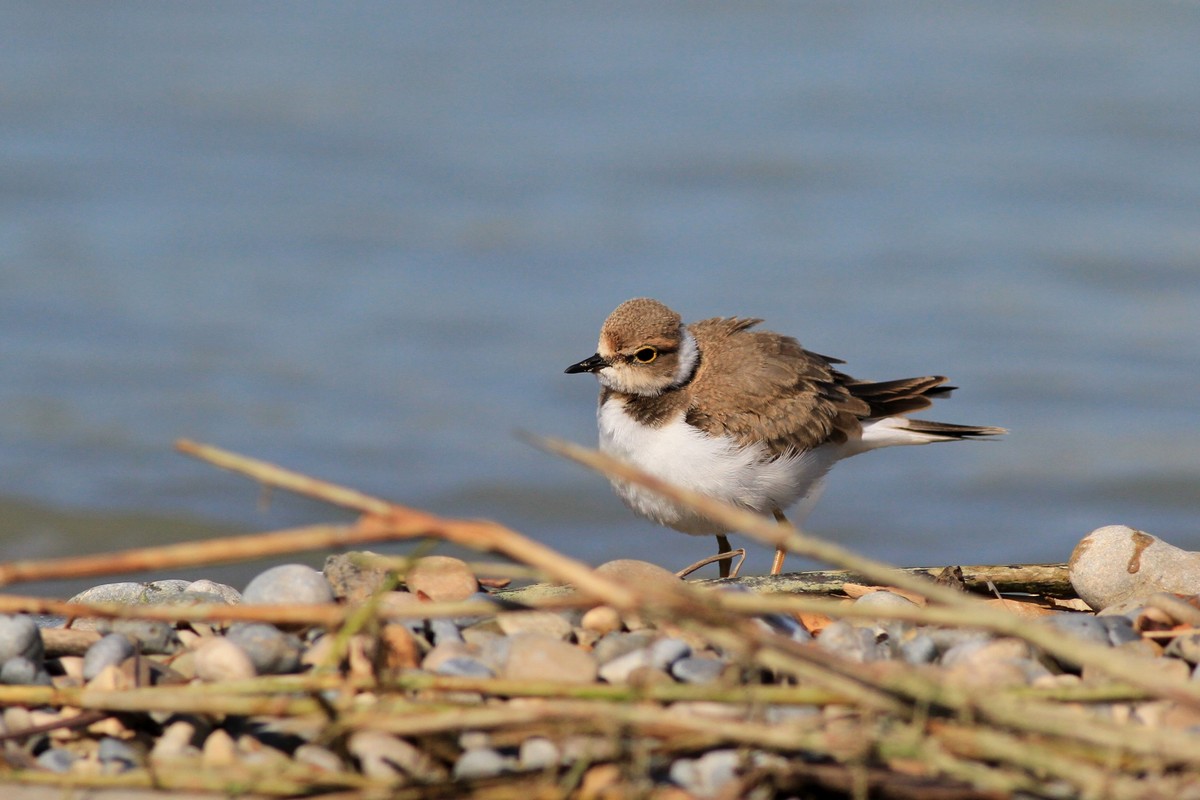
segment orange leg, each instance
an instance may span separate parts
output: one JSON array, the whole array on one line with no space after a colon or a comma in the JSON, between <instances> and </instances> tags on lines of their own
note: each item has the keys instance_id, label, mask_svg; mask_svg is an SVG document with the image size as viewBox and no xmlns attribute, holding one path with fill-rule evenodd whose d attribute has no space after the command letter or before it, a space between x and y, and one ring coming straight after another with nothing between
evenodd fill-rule
<instances>
[{"instance_id":1,"label":"orange leg","mask_svg":"<svg viewBox=\"0 0 1200 800\"><path fill-rule=\"evenodd\" d=\"M770 574L777 575L781 573L787 551L781 547L777 547L775 552ZM791 525L781 510L775 509L773 513L776 521L782 525Z\"/></svg>"}]
</instances>

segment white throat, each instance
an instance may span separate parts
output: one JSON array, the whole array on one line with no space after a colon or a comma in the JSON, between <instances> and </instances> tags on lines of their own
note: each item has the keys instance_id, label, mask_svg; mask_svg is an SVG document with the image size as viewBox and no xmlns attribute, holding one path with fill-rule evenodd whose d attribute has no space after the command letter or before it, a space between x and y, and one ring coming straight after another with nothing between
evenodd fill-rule
<instances>
[{"instance_id":1,"label":"white throat","mask_svg":"<svg viewBox=\"0 0 1200 800\"><path fill-rule=\"evenodd\" d=\"M678 352L678 362L672 385L676 387L686 383L694 374L699 356L699 351L695 337L684 327L680 348Z\"/></svg>"}]
</instances>

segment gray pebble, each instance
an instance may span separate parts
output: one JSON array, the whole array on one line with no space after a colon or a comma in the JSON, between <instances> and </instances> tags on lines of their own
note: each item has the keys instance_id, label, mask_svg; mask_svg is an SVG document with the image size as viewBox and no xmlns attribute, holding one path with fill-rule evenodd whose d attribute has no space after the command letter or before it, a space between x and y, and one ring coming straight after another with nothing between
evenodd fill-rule
<instances>
[{"instance_id":1,"label":"gray pebble","mask_svg":"<svg viewBox=\"0 0 1200 800\"><path fill-rule=\"evenodd\" d=\"M679 639L668 637L654 642L648 649L649 664L656 668L665 670L672 664L682 658L689 656L692 652L689 644Z\"/></svg>"},{"instance_id":2,"label":"gray pebble","mask_svg":"<svg viewBox=\"0 0 1200 800\"><path fill-rule=\"evenodd\" d=\"M875 635L871 630L854 626L844 621L837 621L824 628L816 640L819 647L853 661L866 662L885 659L888 653L886 647L882 647L877 643Z\"/></svg>"},{"instance_id":3,"label":"gray pebble","mask_svg":"<svg viewBox=\"0 0 1200 800\"><path fill-rule=\"evenodd\" d=\"M501 774L508 768L508 762L502 755L495 750L487 748L465 750L453 766L453 776L455 780L470 780L491 777Z\"/></svg>"},{"instance_id":4,"label":"gray pebble","mask_svg":"<svg viewBox=\"0 0 1200 800\"><path fill-rule=\"evenodd\" d=\"M1108 635L1109 641L1113 646L1119 646L1126 643L1141 640L1141 635L1134 627L1133 622L1129 617L1120 615L1100 616L1096 618L1103 624Z\"/></svg>"},{"instance_id":5,"label":"gray pebble","mask_svg":"<svg viewBox=\"0 0 1200 800\"><path fill-rule=\"evenodd\" d=\"M477 624L486 620L491 619L490 615L481 615L477 616L465 616L453 618L453 622L460 628L465 628ZM471 595L467 600L473 602L486 602L494 606L498 607L499 605L489 593L482 591L478 591Z\"/></svg>"},{"instance_id":6,"label":"gray pebble","mask_svg":"<svg viewBox=\"0 0 1200 800\"><path fill-rule=\"evenodd\" d=\"M678 759L670 767L669 774L672 781L686 790L699 797L715 797L721 794L723 788L736 778L738 769L741 764L741 754L736 750L712 750L697 759Z\"/></svg>"},{"instance_id":7,"label":"gray pebble","mask_svg":"<svg viewBox=\"0 0 1200 800\"><path fill-rule=\"evenodd\" d=\"M726 663L720 659L690 656L675 661L670 668L671 675L681 682L692 684L705 684L712 683L718 680L726 668Z\"/></svg>"},{"instance_id":8,"label":"gray pebble","mask_svg":"<svg viewBox=\"0 0 1200 800\"><path fill-rule=\"evenodd\" d=\"M248 604L285 604L296 605L332 603L334 599L330 585L323 575L310 567L300 564L286 564L270 568L260 573L251 580L243 592L243 601Z\"/></svg>"},{"instance_id":9,"label":"gray pebble","mask_svg":"<svg viewBox=\"0 0 1200 800\"><path fill-rule=\"evenodd\" d=\"M242 603L242 594L234 587L206 579L202 579L189 583L184 591L188 593L201 593L219 596L227 604L235 605Z\"/></svg>"},{"instance_id":10,"label":"gray pebble","mask_svg":"<svg viewBox=\"0 0 1200 800\"><path fill-rule=\"evenodd\" d=\"M36 760L39 767L57 773L68 773L78 757L70 751L60 748L49 748L40 754Z\"/></svg>"},{"instance_id":11,"label":"gray pebble","mask_svg":"<svg viewBox=\"0 0 1200 800\"><path fill-rule=\"evenodd\" d=\"M27 658L40 664L45 654L40 631L33 617L23 615L0 615L0 663L19 656Z\"/></svg>"},{"instance_id":12,"label":"gray pebble","mask_svg":"<svg viewBox=\"0 0 1200 800\"><path fill-rule=\"evenodd\" d=\"M135 768L141 765L143 758L136 749L124 741L111 737L106 737L100 740L98 747L98 760L112 771L124 771Z\"/></svg>"},{"instance_id":13,"label":"gray pebble","mask_svg":"<svg viewBox=\"0 0 1200 800\"><path fill-rule=\"evenodd\" d=\"M524 770L540 770L550 768L558 765L561 758L561 753L557 745L549 739L542 737L530 737L521 742L518 755L518 766Z\"/></svg>"},{"instance_id":14,"label":"gray pebble","mask_svg":"<svg viewBox=\"0 0 1200 800\"><path fill-rule=\"evenodd\" d=\"M475 678L493 678L495 674L491 668L481 660L466 656L461 656L446 660L437 666L433 672L442 675Z\"/></svg>"},{"instance_id":15,"label":"gray pebble","mask_svg":"<svg viewBox=\"0 0 1200 800\"><path fill-rule=\"evenodd\" d=\"M648 648L644 648L628 652L610 660L599 667L598 673L601 678L607 682L613 684L626 682L631 674L637 669L650 666L650 653Z\"/></svg>"},{"instance_id":16,"label":"gray pebble","mask_svg":"<svg viewBox=\"0 0 1200 800\"><path fill-rule=\"evenodd\" d=\"M754 618L754 623L765 632L789 636L796 626L787 624L788 618L780 614L768 614L759 616Z\"/></svg>"},{"instance_id":17,"label":"gray pebble","mask_svg":"<svg viewBox=\"0 0 1200 800\"><path fill-rule=\"evenodd\" d=\"M126 619L112 620L111 625L104 627L109 632L123 634L139 642L142 652L162 655L174 653L181 646L174 627L168 623L159 621Z\"/></svg>"},{"instance_id":18,"label":"gray pebble","mask_svg":"<svg viewBox=\"0 0 1200 800\"><path fill-rule=\"evenodd\" d=\"M128 637L119 633L109 633L91 645L84 654L82 672L85 682L93 679L105 668L109 666L117 666L135 654L136 649Z\"/></svg>"},{"instance_id":19,"label":"gray pebble","mask_svg":"<svg viewBox=\"0 0 1200 800\"><path fill-rule=\"evenodd\" d=\"M281 631L272 625L264 623L236 623L229 628L226 638L241 647L250 658L258 675L283 674L293 673L300 669L303 645L299 637Z\"/></svg>"},{"instance_id":20,"label":"gray pebble","mask_svg":"<svg viewBox=\"0 0 1200 800\"><path fill-rule=\"evenodd\" d=\"M1099 644L1107 645L1111 644L1106 624L1092 614L1073 612L1063 612L1049 615L1044 618L1045 622L1060 631L1074 637Z\"/></svg>"},{"instance_id":21,"label":"gray pebble","mask_svg":"<svg viewBox=\"0 0 1200 800\"><path fill-rule=\"evenodd\" d=\"M933 638L925 633L917 633L910 636L901 638L896 646L898 654L905 662L912 664L925 664L932 663L937 657L937 646Z\"/></svg>"},{"instance_id":22,"label":"gray pebble","mask_svg":"<svg viewBox=\"0 0 1200 800\"><path fill-rule=\"evenodd\" d=\"M464 642L463 637L458 627L451 619L441 618L437 618L429 620L429 629L433 644L437 645L447 641Z\"/></svg>"},{"instance_id":23,"label":"gray pebble","mask_svg":"<svg viewBox=\"0 0 1200 800\"><path fill-rule=\"evenodd\" d=\"M169 598L184 592L190 584L188 580L167 580L147 582L124 582L105 584L90 588L74 596L69 602L90 603L113 603L133 605L155 604L168 602Z\"/></svg>"},{"instance_id":24,"label":"gray pebble","mask_svg":"<svg viewBox=\"0 0 1200 800\"><path fill-rule=\"evenodd\" d=\"M619 632L609 633L600 639L593 648L593 653L598 663L603 664L632 651L642 649L650 645L655 639L654 633L649 631L638 631L629 633Z\"/></svg>"},{"instance_id":25,"label":"gray pebble","mask_svg":"<svg viewBox=\"0 0 1200 800\"><path fill-rule=\"evenodd\" d=\"M23 656L16 656L4 662L0 669L0 684L9 685L31 685L52 686L53 682L49 674L40 662L35 662Z\"/></svg>"}]
</instances>

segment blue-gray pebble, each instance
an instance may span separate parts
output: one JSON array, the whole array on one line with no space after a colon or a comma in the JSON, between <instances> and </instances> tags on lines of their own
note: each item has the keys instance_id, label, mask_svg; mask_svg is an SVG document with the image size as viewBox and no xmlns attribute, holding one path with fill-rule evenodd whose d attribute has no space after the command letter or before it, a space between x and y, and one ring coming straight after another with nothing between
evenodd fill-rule
<instances>
[{"instance_id":1,"label":"blue-gray pebble","mask_svg":"<svg viewBox=\"0 0 1200 800\"><path fill-rule=\"evenodd\" d=\"M113 633L123 634L139 642L142 652L153 654L171 654L180 648L180 642L173 626L167 622L148 620L120 619L113 621L109 629Z\"/></svg>"},{"instance_id":2,"label":"blue-gray pebble","mask_svg":"<svg viewBox=\"0 0 1200 800\"><path fill-rule=\"evenodd\" d=\"M39 767L57 773L67 773L77 759L76 754L61 748L50 748L41 753L35 760Z\"/></svg>"},{"instance_id":3,"label":"blue-gray pebble","mask_svg":"<svg viewBox=\"0 0 1200 800\"><path fill-rule=\"evenodd\" d=\"M294 673L300 669L303 645L300 639L293 634L284 633L272 625L264 623L236 623L229 628L226 638L239 646L246 652L259 675Z\"/></svg>"},{"instance_id":4,"label":"blue-gray pebble","mask_svg":"<svg viewBox=\"0 0 1200 800\"><path fill-rule=\"evenodd\" d=\"M49 686L53 685L51 677L44 667L41 662L35 662L23 656L17 656L6 660L0 668L0 684L9 685L36 685Z\"/></svg>"},{"instance_id":5,"label":"blue-gray pebble","mask_svg":"<svg viewBox=\"0 0 1200 800\"><path fill-rule=\"evenodd\" d=\"M82 670L83 677L87 681L94 679L105 667L118 665L135 654L136 648L126 635L119 633L110 633L91 645L84 654Z\"/></svg>"},{"instance_id":6,"label":"blue-gray pebble","mask_svg":"<svg viewBox=\"0 0 1200 800\"><path fill-rule=\"evenodd\" d=\"M0 663L19 656L40 663L44 656L44 649L40 631L34 619L27 615L0 615Z\"/></svg>"},{"instance_id":7,"label":"blue-gray pebble","mask_svg":"<svg viewBox=\"0 0 1200 800\"><path fill-rule=\"evenodd\" d=\"M439 675L475 678L493 678L495 674L483 661L469 657L463 656L449 659L441 663L434 671Z\"/></svg>"},{"instance_id":8,"label":"blue-gray pebble","mask_svg":"<svg viewBox=\"0 0 1200 800\"><path fill-rule=\"evenodd\" d=\"M717 681L725 669L727 663L714 658L686 657L674 662L670 668L671 675L683 683L696 684L707 684Z\"/></svg>"},{"instance_id":9,"label":"blue-gray pebble","mask_svg":"<svg viewBox=\"0 0 1200 800\"><path fill-rule=\"evenodd\" d=\"M433 644L436 645L448 642L462 642L463 638L457 625L452 620L444 618L437 618L429 620L429 629Z\"/></svg>"},{"instance_id":10,"label":"blue-gray pebble","mask_svg":"<svg viewBox=\"0 0 1200 800\"><path fill-rule=\"evenodd\" d=\"M98 760L112 771L125 771L139 766L142 760L141 756L137 750L124 741L111 737L106 737L100 740L98 748Z\"/></svg>"}]
</instances>

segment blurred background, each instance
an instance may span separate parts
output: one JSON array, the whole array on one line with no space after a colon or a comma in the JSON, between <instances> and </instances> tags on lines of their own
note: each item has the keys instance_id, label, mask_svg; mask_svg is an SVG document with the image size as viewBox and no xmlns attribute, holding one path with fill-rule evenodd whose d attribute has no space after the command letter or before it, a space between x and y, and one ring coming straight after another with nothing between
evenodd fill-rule
<instances>
[{"instance_id":1,"label":"blurred background","mask_svg":"<svg viewBox=\"0 0 1200 800\"><path fill-rule=\"evenodd\" d=\"M714 541L661 530L626 511L601 477L533 449L513 436L520 429L594 443L595 380L562 369L594 352L600 322L622 299L653 295L693 320L716 315L756 316L871 380L944 373L961 389L926 417L1011 428L1003 442L885 451L839 465L807 528L876 557L907 565L1064 561L1079 538L1100 524L1125 523L1200 550L1200 80L1200 7L1190 3L1084 1L1056 3L282 3L4 3L0 85L0 558L33 558L344 519L336 510L277 492L265 506L253 484L172 452L174 439L188 436L449 516L488 516L588 562L635 556L676 568L714 551ZM255 570L244 565L184 572L242 584ZM770 552L754 547L748 570L766 571Z\"/></svg>"}]
</instances>

